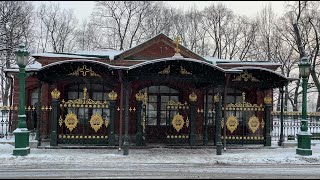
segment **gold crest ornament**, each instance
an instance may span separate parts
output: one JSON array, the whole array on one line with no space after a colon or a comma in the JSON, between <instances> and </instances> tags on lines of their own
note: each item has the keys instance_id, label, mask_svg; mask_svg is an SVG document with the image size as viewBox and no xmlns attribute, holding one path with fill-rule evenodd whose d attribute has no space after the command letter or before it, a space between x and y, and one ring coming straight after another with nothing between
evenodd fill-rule
<instances>
[{"instance_id":1,"label":"gold crest ornament","mask_svg":"<svg viewBox=\"0 0 320 180\"><path fill-rule=\"evenodd\" d=\"M117 93L116 92L112 90L109 94L108 92L109 99L113 101L117 99Z\"/></svg>"},{"instance_id":2,"label":"gold crest ornament","mask_svg":"<svg viewBox=\"0 0 320 180\"><path fill-rule=\"evenodd\" d=\"M257 118L254 114L252 117L250 117L248 124L249 127L252 132L255 133L259 128L260 123L258 117Z\"/></svg>"},{"instance_id":3,"label":"gold crest ornament","mask_svg":"<svg viewBox=\"0 0 320 180\"><path fill-rule=\"evenodd\" d=\"M60 95L60 91L55 88L51 93L52 98L55 99L59 99Z\"/></svg>"},{"instance_id":4,"label":"gold crest ornament","mask_svg":"<svg viewBox=\"0 0 320 180\"><path fill-rule=\"evenodd\" d=\"M176 114L173 118L172 122L171 122L173 126L176 130L178 132L183 128L184 124L185 123L182 115Z\"/></svg>"},{"instance_id":5,"label":"gold crest ornament","mask_svg":"<svg viewBox=\"0 0 320 180\"><path fill-rule=\"evenodd\" d=\"M66 127L71 131L77 126L78 122L77 116L71 112L67 114L64 122L65 122Z\"/></svg>"},{"instance_id":6,"label":"gold crest ornament","mask_svg":"<svg viewBox=\"0 0 320 180\"><path fill-rule=\"evenodd\" d=\"M194 102L197 101L197 96L193 91L189 96L189 100Z\"/></svg>"},{"instance_id":7,"label":"gold crest ornament","mask_svg":"<svg viewBox=\"0 0 320 180\"><path fill-rule=\"evenodd\" d=\"M101 128L103 124L103 120L101 116L102 115L95 113L97 114L93 115L92 116L89 122L90 122L91 128L93 128L95 131L96 132Z\"/></svg>"},{"instance_id":8,"label":"gold crest ornament","mask_svg":"<svg viewBox=\"0 0 320 180\"><path fill-rule=\"evenodd\" d=\"M236 130L238 125L239 125L237 118L235 116L231 115L232 116L229 116L227 120L226 125L228 129L231 133L235 132L233 131Z\"/></svg>"}]
</instances>

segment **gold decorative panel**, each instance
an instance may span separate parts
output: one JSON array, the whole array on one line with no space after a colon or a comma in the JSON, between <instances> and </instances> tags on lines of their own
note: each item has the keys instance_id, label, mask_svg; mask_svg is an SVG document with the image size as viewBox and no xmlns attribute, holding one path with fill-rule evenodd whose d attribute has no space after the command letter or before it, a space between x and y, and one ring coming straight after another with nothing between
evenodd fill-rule
<instances>
[{"instance_id":1,"label":"gold decorative panel","mask_svg":"<svg viewBox=\"0 0 320 180\"><path fill-rule=\"evenodd\" d=\"M246 70L244 73L242 73L234 79L231 81L242 81L242 80L246 82L250 80L253 82L259 82L259 80L252 76L252 73L248 73Z\"/></svg>"},{"instance_id":2,"label":"gold decorative panel","mask_svg":"<svg viewBox=\"0 0 320 180\"><path fill-rule=\"evenodd\" d=\"M172 122L171 122L173 126L176 130L178 133L183 127L184 123L185 123L182 115L176 114L173 118Z\"/></svg>"},{"instance_id":3,"label":"gold decorative panel","mask_svg":"<svg viewBox=\"0 0 320 180\"><path fill-rule=\"evenodd\" d=\"M250 130L254 133L259 129L260 122L259 121L258 116L257 118L254 114L253 116L249 118L249 120L248 125Z\"/></svg>"},{"instance_id":4,"label":"gold decorative panel","mask_svg":"<svg viewBox=\"0 0 320 180\"><path fill-rule=\"evenodd\" d=\"M101 128L103 124L103 120L100 114L94 114L96 115L92 115L92 116L89 122L90 122L91 128L93 128L95 131L96 132Z\"/></svg>"},{"instance_id":5,"label":"gold decorative panel","mask_svg":"<svg viewBox=\"0 0 320 180\"><path fill-rule=\"evenodd\" d=\"M185 75L193 75L191 74L193 73L189 72L181 66L180 67L180 74Z\"/></svg>"},{"instance_id":6,"label":"gold decorative panel","mask_svg":"<svg viewBox=\"0 0 320 180\"><path fill-rule=\"evenodd\" d=\"M164 69L163 70L158 72L158 74L170 74L170 65L168 65L168 67Z\"/></svg>"},{"instance_id":7,"label":"gold decorative panel","mask_svg":"<svg viewBox=\"0 0 320 180\"><path fill-rule=\"evenodd\" d=\"M81 66L83 67L78 67L77 70L76 70L73 72L67 75L80 76L78 75L82 74L82 76L87 76L88 73L89 76L98 77L102 77L93 71L92 70L90 66L89 70L86 65Z\"/></svg>"},{"instance_id":8,"label":"gold decorative panel","mask_svg":"<svg viewBox=\"0 0 320 180\"><path fill-rule=\"evenodd\" d=\"M66 127L71 131L76 127L79 121L78 120L76 115L71 112L67 114L64 122L65 122Z\"/></svg>"},{"instance_id":9,"label":"gold decorative panel","mask_svg":"<svg viewBox=\"0 0 320 180\"><path fill-rule=\"evenodd\" d=\"M227 120L226 125L228 129L231 133L235 132L233 131L236 130L239 124L239 123L236 117L232 115L230 116L229 116Z\"/></svg>"}]
</instances>

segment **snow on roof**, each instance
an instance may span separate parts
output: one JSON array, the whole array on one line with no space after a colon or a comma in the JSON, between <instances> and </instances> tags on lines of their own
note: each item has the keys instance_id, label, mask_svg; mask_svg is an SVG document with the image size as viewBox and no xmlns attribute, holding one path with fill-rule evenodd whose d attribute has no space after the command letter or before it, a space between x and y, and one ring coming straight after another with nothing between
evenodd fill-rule
<instances>
[{"instance_id":1,"label":"snow on roof","mask_svg":"<svg viewBox=\"0 0 320 180\"><path fill-rule=\"evenodd\" d=\"M87 58L94 59L99 59L95 57L90 57L80 56L74 55L55 53L37 53L30 55L34 57L35 56L51 57L55 57L60 58L58 57L71 58L80 58L89 59Z\"/></svg>"},{"instance_id":2,"label":"snow on roof","mask_svg":"<svg viewBox=\"0 0 320 180\"><path fill-rule=\"evenodd\" d=\"M71 53L74 54L81 55L96 56L109 56L107 57L110 57L108 58L113 60L115 56L116 56L122 53L123 51L118 50L114 50L111 49L109 50L92 51L76 51Z\"/></svg>"},{"instance_id":3,"label":"snow on roof","mask_svg":"<svg viewBox=\"0 0 320 180\"><path fill-rule=\"evenodd\" d=\"M265 61L247 61L231 60L221 59L214 57L209 56L205 56L204 59L210 62L211 62L216 65L217 64L223 64L221 63L227 64L225 63L232 65L237 65L241 64L250 65L281 65L281 63L277 63Z\"/></svg>"}]
</instances>

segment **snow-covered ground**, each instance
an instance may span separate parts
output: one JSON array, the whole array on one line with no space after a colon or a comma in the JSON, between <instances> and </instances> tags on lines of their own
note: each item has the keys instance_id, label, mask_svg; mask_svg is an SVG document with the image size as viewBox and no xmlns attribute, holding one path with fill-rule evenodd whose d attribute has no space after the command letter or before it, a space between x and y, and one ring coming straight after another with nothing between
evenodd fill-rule
<instances>
[{"instance_id":1,"label":"snow-covered ground","mask_svg":"<svg viewBox=\"0 0 320 180\"><path fill-rule=\"evenodd\" d=\"M302 156L296 154L296 147L288 147L284 148L273 145L270 147L256 147L240 146L240 148L233 148L228 149L220 155L216 155L216 150L213 148L205 148L193 149L181 148L177 149L169 148L133 149L129 149L129 155L125 156L123 155L123 151L118 151L118 149L45 149L31 148L31 153L26 156L13 156L12 154L14 146L7 144L0 144L0 159L1 165L9 165L48 164L77 164L86 163L90 164L119 163L132 163L136 164L143 163L167 163L171 164L178 163L189 163L222 164L238 165L273 164L307 164L311 165L316 164L320 165L320 142L312 142L312 156Z\"/></svg>"}]
</instances>

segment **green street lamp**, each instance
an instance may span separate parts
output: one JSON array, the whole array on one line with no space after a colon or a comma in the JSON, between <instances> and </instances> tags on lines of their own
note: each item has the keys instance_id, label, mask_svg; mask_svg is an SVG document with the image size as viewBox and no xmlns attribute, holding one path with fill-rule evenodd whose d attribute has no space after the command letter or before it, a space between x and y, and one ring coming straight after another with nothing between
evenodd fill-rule
<instances>
[{"instance_id":1,"label":"green street lamp","mask_svg":"<svg viewBox=\"0 0 320 180\"><path fill-rule=\"evenodd\" d=\"M15 136L15 147L13 150L13 155L22 156L28 155L30 153L29 140L29 132L26 125L25 103L25 76L26 78L25 68L28 62L29 57L29 53L25 48L24 44L20 44L18 49L15 51L16 57L16 62L19 67L19 76L18 74L19 82L19 103L18 124L18 128L12 132Z\"/></svg>"},{"instance_id":2,"label":"green street lamp","mask_svg":"<svg viewBox=\"0 0 320 180\"><path fill-rule=\"evenodd\" d=\"M298 138L298 147L296 150L296 154L303 155L312 155L311 144L311 135L308 131L307 116L307 84L308 78L310 74L310 63L308 57L302 57L302 58L299 65L299 72L302 78L303 97L302 98L302 117L300 131L297 136Z\"/></svg>"}]
</instances>

